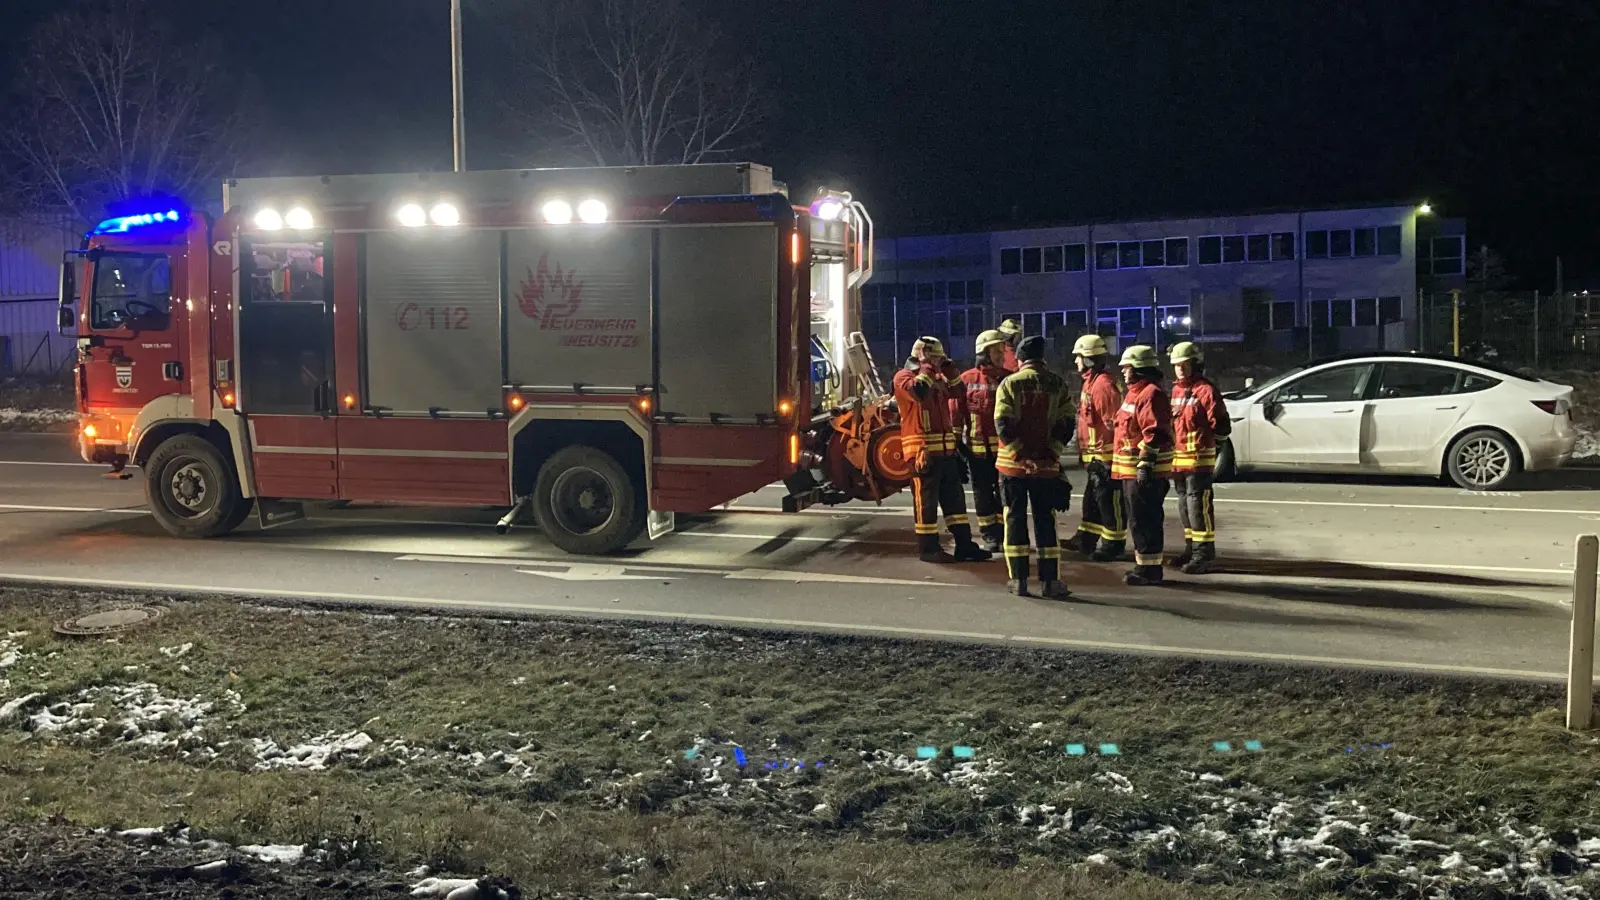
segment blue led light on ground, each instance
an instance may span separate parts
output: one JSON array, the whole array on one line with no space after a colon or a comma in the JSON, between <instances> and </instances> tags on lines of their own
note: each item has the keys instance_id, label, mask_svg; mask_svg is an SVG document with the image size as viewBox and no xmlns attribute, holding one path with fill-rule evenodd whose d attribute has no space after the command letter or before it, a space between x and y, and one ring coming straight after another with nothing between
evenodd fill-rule
<instances>
[{"instance_id":1,"label":"blue led light on ground","mask_svg":"<svg viewBox=\"0 0 1600 900\"><path fill-rule=\"evenodd\" d=\"M1227 753L1232 751L1231 743L1226 741L1215 741L1212 745L1214 752Z\"/></svg>"},{"instance_id":2,"label":"blue led light on ground","mask_svg":"<svg viewBox=\"0 0 1600 900\"><path fill-rule=\"evenodd\" d=\"M1252 752L1264 752L1264 747L1261 741L1257 740L1247 740L1245 743L1245 750Z\"/></svg>"},{"instance_id":3,"label":"blue led light on ground","mask_svg":"<svg viewBox=\"0 0 1600 900\"><path fill-rule=\"evenodd\" d=\"M684 752L684 758L688 760L692 760L696 758L698 754L698 748L690 748Z\"/></svg>"},{"instance_id":4,"label":"blue led light on ground","mask_svg":"<svg viewBox=\"0 0 1600 900\"><path fill-rule=\"evenodd\" d=\"M1393 743L1384 743L1380 744L1366 744L1358 746L1348 746L1344 749L1346 753L1354 753L1358 751L1377 750L1386 750L1393 747Z\"/></svg>"},{"instance_id":5,"label":"blue led light on ground","mask_svg":"<svg viewBox=\"0 0 1600 900\"><path fill-rule=\"evenodd\" d=\"M1086 745L1078 743L1070 743L1066 745L1066 753L1071 756L1086 756Z\"/></svg>"},{"instance_id":6,"label":"blue led light on ground","mask_svg":"<svg viewBox=\"0 0 1600 900\"><path fill-rule=\"evenodd\" d=\"M1108 756L1121 755L1118 745L1109 743L1104 743L1099 745L1099 751L1102 756Z\"/></svg>"},{"instance_id":7,"label":"blue led light on ground","mask_svg":"<svg viewBox=\"0 0 1600 900\"><path fill-rule=\"evenodd\" d=\"M736 747L734 751L735 758L737 766L744 767L747 763L747 757L743 749Z\"/></svg>"},{"instance_id":8,"label":"blue led light on ground","mask_svg":"<svg viewBox=\"0 0 1600 900\"><path fill-rule=\"evenodd\" d=\"M918 759L933 759L937 757L939 751L937 747L931 746L919 746L916 751Z\"/></svg>"},{"instance_id":9,"label":"blue led light on ground","mask_svg":"<svg viewBox=\"0 0 1600 900\"><path fill-rule=\"evenodd\" d=\"M968 746L961 746L959 745L952 748L952 753L954 757L968 759L975 757L975 748Z\"/></svg>"}]
</instances>

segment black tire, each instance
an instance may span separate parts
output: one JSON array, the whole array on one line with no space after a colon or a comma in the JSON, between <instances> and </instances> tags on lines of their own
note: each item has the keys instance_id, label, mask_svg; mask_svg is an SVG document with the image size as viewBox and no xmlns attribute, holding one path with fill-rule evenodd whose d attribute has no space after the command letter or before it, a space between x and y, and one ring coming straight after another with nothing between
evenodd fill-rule
<instances>
[{"instance_id":1,"label":"black tire","mask_svg":"<svg viewBox=\"0 0 1600 900\"><path fill-rule=\"evenodd\" d=\"M1236 469L1233 445L1231 441L1222 442L1218 450L1213 477L1214 482L1224 482L1235 480L1238 474Z\"/></svg>"},{"instance_id":2,"label":"black tire","mask_svg":"<svg viewBox=\"0 0 1600 900\"><path fill-rule=\"evenodd\" d=\"M1455 485L1468 490L1496 490L1506 485L1521 471L1522 463L1516 443L1499 431L1480 429L1462 435L1452 442L1445 455L1445 474Z\"/></svg>"},{"instance_id":3,"label":"black tire","mask_svg":"<svg viewBox=\"0 0 1600 900\"><path fill-rule=\"evenodd\" d=\"M249 514L252 502L241 496L238 481L232 466L214 445L199 435L185 434L168 439L156 448L144 465L146 498L153 516L168 533L181 538L210 538L227 534L239 526Z\"/></svg>"},{"instance_id":4,"label":"black tire","mask_svg":"<svg viewBox=\"0 0 1600 900\"><path fill-rule=\"evenodd\" d=\"M591 446L578 445L565 448L552 455L539 470L533 493L533 513L538 527L555 546L570 553L593 555L609 554L623 549L640 536L646 526L647 508L642 483L638 483L612 454Z\"/></svg>"}]
</instances>

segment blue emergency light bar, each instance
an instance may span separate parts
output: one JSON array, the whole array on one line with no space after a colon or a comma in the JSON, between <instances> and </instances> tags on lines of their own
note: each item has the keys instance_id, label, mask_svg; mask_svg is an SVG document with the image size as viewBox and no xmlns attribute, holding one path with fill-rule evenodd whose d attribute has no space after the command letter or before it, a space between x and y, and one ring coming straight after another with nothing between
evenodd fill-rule
<instances>
[{"instance_id":1,"label":"blue emergency light bar","mask_svg":"<svg viewBox=\"0 0 1600 900\"><path fill-rule=\"evenodd\" d=\"M90 233L93 235L126 233L141 228L180 222L181 216L177 209L170 210L109 218L100 222Z\"/></svg>"}]
</instances>

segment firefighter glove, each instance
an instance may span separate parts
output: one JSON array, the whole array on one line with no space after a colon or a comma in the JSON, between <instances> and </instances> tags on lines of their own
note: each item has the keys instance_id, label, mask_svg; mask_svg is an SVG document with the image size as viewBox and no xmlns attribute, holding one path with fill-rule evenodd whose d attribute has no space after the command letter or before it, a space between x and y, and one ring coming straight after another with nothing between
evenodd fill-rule
<instances>
[{"instance_id":1,"label":"firefighter glove","mask_svg":"<svg viewBox=\"0 0 1600 900\"><path fill-rule=\"evenodd\" d=\"M1141 485L1149 484L1154 479L1154 465L1148 462L1142 462L1137 466L1136 473L1137 482Z\"/></svg>"},{"instance_id":2,"label":"firefighter glove","mask_svg":"<svg viewBox=\"0 0 1600 900\"><path fill-rule=\"evenodd\" d=\"M913 462L913 469L915 475L922 476L928 474L931 469L931 458L925 449L917 452Z\"/></svg>"},{"instance_id":3,"label":"firefighter glove","mask_svg":"<svg viewBox=\"0 0 1600 900\"><path fill-rule=\"evenodd\" d=\"M1086 473L1091 477L1096 479L1103 480L1109 476L1109 472L1108 468L1104 462L1099 460L1094 460L1085 465Z\"/></svg>"}]
</instances>

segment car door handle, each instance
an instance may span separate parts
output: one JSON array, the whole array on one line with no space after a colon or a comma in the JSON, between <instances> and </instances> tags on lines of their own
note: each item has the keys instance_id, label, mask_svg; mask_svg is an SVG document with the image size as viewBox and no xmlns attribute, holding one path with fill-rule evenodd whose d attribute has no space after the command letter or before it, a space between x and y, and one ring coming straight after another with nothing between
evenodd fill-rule
<instances>
[{"instance_id":1,"label":"car door handle","mask_svg":"<svg viewBox=\"0 0 1600 900\"><path fill-rule=\"evenodd\" d=\"M1448 405L1446 406L1440 406L1436 407L1436 410L1445 411L1454 410L1458 407L1455 405Z\"/></svg>"},{"instance_id":2,"label":"car door handle","mask_svg":"<svg viewBox=\"0 0 1600 900\"><path fill-rule=\"evenodd\" d=\"M1341 409L1337 410L1331 410L1332 414L1349 414L1354 412L1354 409Z\"/></svg>"}]
</instances>

